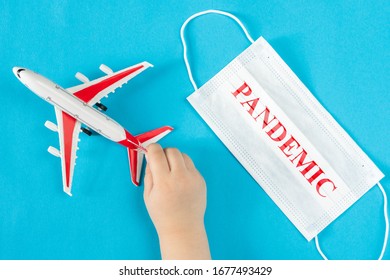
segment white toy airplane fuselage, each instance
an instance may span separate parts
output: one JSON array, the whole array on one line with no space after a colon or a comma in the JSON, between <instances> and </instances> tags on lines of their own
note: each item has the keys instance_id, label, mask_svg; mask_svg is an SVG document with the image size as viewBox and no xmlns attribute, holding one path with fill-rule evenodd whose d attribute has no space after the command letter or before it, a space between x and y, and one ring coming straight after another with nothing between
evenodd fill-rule
<instances>
[{"instance_id":1,"label":"white toy airplane fuselage","mask_svg":"<svg viewBox=\"0 0 390 280\"><path fill-rule=\"evenodd\" d=\"M79 73L75 75L85 83L66 90L43 76L25 68L14 67L13 71L16 77L28 88L40 97L55 107L58 126L48 121L45 124L48 128L59 133L60 143L60 151L50 146L48 150L51 154L61 157L63 178L63 185L64 191L71 196L71 189L73 173L75 163L78 137L82 123L83 124L105 137L124 146L128 149L128 153L132 180L135 185L139 185L140 177L145 147L149 144L157 141L173 130L170 126L166 126L135 136L131 134L119 124L100 111L92 107L95 103L101 111L101 107L105 111L106 107L100 103L100 99L143 71L152 65L146 62L144 62L114 73L106 66L102 65L101 69L108 75L90 82L86 77ZM90 131L85 128L81 130L90 135Z\"/></svg>"}]
</instances>

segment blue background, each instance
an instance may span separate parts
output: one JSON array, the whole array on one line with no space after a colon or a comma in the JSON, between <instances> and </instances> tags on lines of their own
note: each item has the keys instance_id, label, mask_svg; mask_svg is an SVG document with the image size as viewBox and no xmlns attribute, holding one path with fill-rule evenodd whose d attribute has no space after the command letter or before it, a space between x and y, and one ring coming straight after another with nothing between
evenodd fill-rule
<instances>
[{"instance_id":1,"label":"blue background","mask_svg":"<svg viewBox=\"0 0 390 280\"><path fill-rule=\"evenodd\" d=\"M131 184L125 149L99 136L89 137L82 133L74 179L72 199L62 192L60 161L46 152L48 145L59 146L57 134L46 129L42 124L47 120L56 121L53 108L35 96L13 76L12 66L21 66L33 69L65 87L79 84L73 75L79 70L91 79L100 77L99 65L104 62L115 71L146 60L155 65L104 100L109 109L107 113L132 132L136 134L164 125L172 125L176 130L160 142L164 146L174 146L191 155L208 184L208 204L205 220L213 259L320 259L313 242L307 242L273 202L242 167L196 113L185 98L193 92L183 62L179 31L182 23L193 13L212 8L228 11L239 17L254 38L264 36L313 93L385 174L389 173L389 11L389 1L92 1L8 1L0 0L0 83L1 87L0 142L0 259L160 259L158 239L143 202L143 187L137 188ZM319 235L323 251L332 259L374 259L379 256L384 236L383 199L378 188L374 188ZM217 15L200 17L190 24L186 32L189 46L189 57L197 84L203 84L249 45L238 25L227 18ZM390 194L389 179L381 181ZM390 259L390 248L384 258Z\"/></svg>"}]
</instances>

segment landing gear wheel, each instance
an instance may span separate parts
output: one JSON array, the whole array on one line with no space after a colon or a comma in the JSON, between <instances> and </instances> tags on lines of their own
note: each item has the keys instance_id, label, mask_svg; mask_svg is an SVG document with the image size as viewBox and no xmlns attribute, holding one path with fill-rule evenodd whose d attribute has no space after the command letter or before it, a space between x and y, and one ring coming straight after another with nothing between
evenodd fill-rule
<instances>
[{"instance_id":1,"label":"landing gear wheel","mask_svg":"<svg viewBox=\"0 0 390 280\"><path fill-rule=\"evenodd\" d=\"M87 128L83 127L81 129L82 133L83 132L89 136L93 135L92 134L92 131Z\"/></svg>"},{"instance_id":2,"label":"landing gear wheel","mask_svg":"<svg viewBox=\"0 0 390 280\"><path fill-rule=\"evenodd\" d=\"M95 104L98 108L99 109L103 111L107 111L108 108L104 105L101 103L99 102Z\"/></svg>"}]
</instances>

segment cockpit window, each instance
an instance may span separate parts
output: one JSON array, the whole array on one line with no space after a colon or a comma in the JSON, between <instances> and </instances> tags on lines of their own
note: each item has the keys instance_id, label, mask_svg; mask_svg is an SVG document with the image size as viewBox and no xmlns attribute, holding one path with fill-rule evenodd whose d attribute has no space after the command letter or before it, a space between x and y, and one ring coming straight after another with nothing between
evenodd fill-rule
<instances>
[{"instance_id":1,"label":"cockpit window","mask_svg":"<svg viewBox=\"0 0 390 280\"><path fill-rule=\"evenodd\" d=\"M24 71L26 70L22 68L17 71L17 75L20 79L20 77L19 73L23 71Z\"/></svg>"}]
</instances>

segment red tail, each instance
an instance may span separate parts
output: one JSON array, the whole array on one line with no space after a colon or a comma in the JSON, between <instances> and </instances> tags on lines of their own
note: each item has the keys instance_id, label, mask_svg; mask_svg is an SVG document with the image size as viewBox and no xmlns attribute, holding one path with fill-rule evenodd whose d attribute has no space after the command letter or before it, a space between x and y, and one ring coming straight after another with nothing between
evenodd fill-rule
<instances>
[{"instance_id":1,"label":"red tail","mask_svg":"<svg viewBox=\"0 0 390 280\"><path fill-rule=\"evenodd\" d=\"M135 136L141 147L142 148L134 149L128 148L128 152L130 168L131 175L132 181L137 187L140 181L140 177L144 155L144 150L149 144L154 143L161 139L161 138L165 136L173 130L173 127L165 126L160 128L140 134L140 135Z\"/></svg>"}]
</instances>

